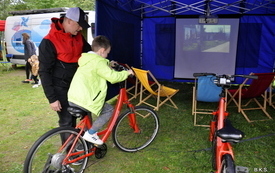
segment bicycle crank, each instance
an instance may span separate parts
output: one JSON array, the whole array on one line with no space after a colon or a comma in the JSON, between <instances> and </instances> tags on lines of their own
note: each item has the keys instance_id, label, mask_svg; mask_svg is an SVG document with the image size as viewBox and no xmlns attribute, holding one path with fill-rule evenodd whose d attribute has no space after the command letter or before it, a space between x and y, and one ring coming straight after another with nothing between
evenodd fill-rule
<instances>
[{"instance_id":1,"label":"bicycle crank","mask_svg":"<svg viewBox=\"0 0 275 173\"><path fill-rule=\"evenodd\" d=\"M97 159L101 159L102 158L106 155L107 151L107 146L105 143L101 145L97 147L96 146L95 152L95 156Z\"/></svg>"}]
</instances>

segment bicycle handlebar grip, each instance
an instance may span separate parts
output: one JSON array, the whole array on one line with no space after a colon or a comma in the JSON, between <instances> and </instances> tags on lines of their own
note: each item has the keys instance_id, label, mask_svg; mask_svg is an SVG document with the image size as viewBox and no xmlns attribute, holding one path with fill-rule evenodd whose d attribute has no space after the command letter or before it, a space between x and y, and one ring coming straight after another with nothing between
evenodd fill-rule
<instances>
[{"instance_id":1,"label":"bicycle handlebar grip","mask_svg":"<svg viewBox=\"0 0 275 173\"><path fill-rule=\"evenodd\" d=\"M211 75L216 76L216 74L214 73L193 73L194 78L195 77L204 76Z\"/></svg>"},{"instance_id":2,"label":"bicycle handlebar grip","mask_svg":"<svg viewBox=\"0 0 275 173\"><path fill-rule=\"evenodd\" d=\"M240 77L252 79L258 79L258 76L254 75L239 75ZM238 76L238 75L237 74L237 76Z\"/></svg>"},{"instance_id":3,"label":"bicycle handlebar grip","mask_svg":"<svg viewBox=\"0 0 275 173\"><path fill-rule=\"evenodd\" d=\"M258 79L258 76L254 75L247 75L249 76L245 78L255 79Z\"/></svg>"}]
</instances>

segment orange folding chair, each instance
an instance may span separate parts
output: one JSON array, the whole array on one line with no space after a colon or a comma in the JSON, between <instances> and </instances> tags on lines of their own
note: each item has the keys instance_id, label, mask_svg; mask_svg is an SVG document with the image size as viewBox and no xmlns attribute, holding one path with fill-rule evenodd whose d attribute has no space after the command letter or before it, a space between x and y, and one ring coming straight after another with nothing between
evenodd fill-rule
<instances>
[{"instance_id":1,"label":"orange folding chair","mask_svg":"<svg viewBox=\"0 0 275 173\"><path fill-rule=\"evenodd\" d=\"M147 105L152 107L155 110L159 110L159 107L165 104L174 108L178 109L178 108L172 99L173 96L179 91L178 89L174 89L160 84L157 80L149 70L145 70L134 68L132 67L136 77L137 77L141 84L140 87L140 99L138 104L136 105L140 105L143 103ZM154 104L148 101L149 98L153 97L154 95L156 98L156 104ZM154 82L154 87L156 87L156 89L153 89L152 86L149 81L150 81L149 78ZM146 91L150 92L149 93L144 99L143 97L145 91ZM166 102L168 101L171 103L170 104Z\"/></svg>"},{"instance_id":2,"label":"orange folding chair","mask_svg":"<svg viewBox=\"0 0 275 173\"><path fill-rule=\"evenodd\" d=\"M132 99L136 99L139 96L140 92L139 90L140 82L137 77L133 76L129 77L128 77L126 81L125 79L125 85L126 91L128 95L128 100L131 101ZM128 64L118 63L121 65L129 69L130 69L129 65ZM149 81L150 86L154 85L155 84L154 81Z\"/></svg>"}]
</instances>

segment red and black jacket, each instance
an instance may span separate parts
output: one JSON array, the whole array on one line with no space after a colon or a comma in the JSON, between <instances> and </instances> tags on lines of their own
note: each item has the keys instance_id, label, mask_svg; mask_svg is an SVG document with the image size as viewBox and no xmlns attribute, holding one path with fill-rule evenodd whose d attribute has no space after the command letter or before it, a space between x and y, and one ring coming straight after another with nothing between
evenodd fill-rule
<instances>
[{"instance_id":1,"label":"red and black jacket","mask_svg":"<svg viewBox=\"0 0 275 173\"><path fill-rule=\"evenodd\" d=\"M42 84L45 94L48 99L50 103L57 101L55 90L54 92L54 87L63 87L66 91L69 87L73 76L78 66L77 62L82 52L87 52L91 50L91 46L89 44L84 38L80 32L74 36L69 33L65 33L63 29L61 24L63 21L63 19L52 18L51 28L49 32L42 40L39 46L39 73Z\"/></svg>"}]
</instances>

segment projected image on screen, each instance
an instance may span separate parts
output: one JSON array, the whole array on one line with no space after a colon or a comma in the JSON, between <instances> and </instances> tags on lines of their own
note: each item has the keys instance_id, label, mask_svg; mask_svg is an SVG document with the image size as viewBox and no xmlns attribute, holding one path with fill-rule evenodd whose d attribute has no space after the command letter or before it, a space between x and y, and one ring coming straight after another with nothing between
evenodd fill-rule
<instances>
[{"instance_id":1,"label":"projected image on screen","mask_svg":"<svg viewBox=\"0 0 275 173\"><path fill-rule=\"evenodd\" d=\"M192 73L197 73L204 72L222 74L234 74L235 72L236 53L237 45L238 31L239 19L235 18L233 19L223 18L219 18L218 23L216 24L198 24L198 18L183 18L181 19L176 19L176 40L175 59L175 63L174 78L194 78Z\"/></svg>"},{"instance_id":2,"label":"projected image on screen","mask_svg":"<svg viewBox=\"0 0 275 173\"><path fill-rule=\"evenodd\" d=\"M230 42L230 25L185 25L183 26L184 34L183 51L192 51L211 52L223 52L227 53L229 52Z\"/></svg>"}]
</instances>

